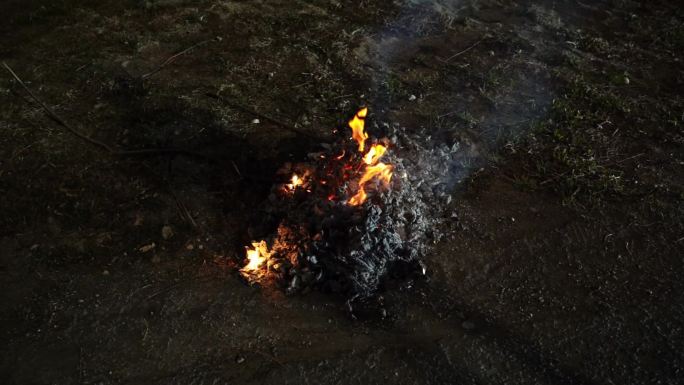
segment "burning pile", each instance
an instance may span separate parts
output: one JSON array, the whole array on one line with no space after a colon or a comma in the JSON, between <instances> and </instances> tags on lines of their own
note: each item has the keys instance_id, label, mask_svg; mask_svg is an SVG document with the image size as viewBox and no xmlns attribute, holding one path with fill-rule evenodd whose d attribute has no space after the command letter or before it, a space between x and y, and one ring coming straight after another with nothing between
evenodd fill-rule
<instances>
[{"instance_id":1,"label":"burning pile","mask_svg":"<svg viewBox=\"0 0 684 385\"><path fill-rule=\"evenodd\" d=\"M426 252L428 243L439 235L433 232L440 216L435 211L441 206L439 198L449 199L445 175L456 147L433 151L420 146L416 140L395 133L393 137L369 142L369 136L364 127L368 110L364 107L348 123L353 141L346 138L326 147L326 151L309 155L310 162L285 165L278 173L290 182L274 186L262 214L263 223L272 224L272 234L247 247L245 265L239 272L250 282L275 282L291 293L313 286L347 295L351 298L367 297L375 293L389 272L425 271L420 259ZM401 158L397 155L403 148L406 153Z\"/></svg>"}]
</instances>

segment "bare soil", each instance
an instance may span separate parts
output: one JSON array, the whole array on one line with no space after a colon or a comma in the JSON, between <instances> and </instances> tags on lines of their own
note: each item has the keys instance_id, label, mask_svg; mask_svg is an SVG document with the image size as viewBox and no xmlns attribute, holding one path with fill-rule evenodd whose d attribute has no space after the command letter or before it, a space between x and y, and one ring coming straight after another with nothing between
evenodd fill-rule
<instances>
[{"instance_id":1,"label":"bare soil","mask_svg":"<svg viewBox=\"0 0 684 385\"><path fill-rule=\"evenodd\" d=\"M0 5L0 55L58 115L91 137L122 149L174 147L198 153L211 159L173 155L119 158L86 143L52 121L9 74L0 75L0 382L4 384L238 384L678 384L684 376L684 133L684 57L684 12L677 1L574 1L443 0L347 1L262 0L242 1L130 0L111 2L83 0L4 0ZM430 131L436 141L461 144L465 156L443 239L426 259L427 278L390 281L378 300L382 305L351 317L342 298L320 292L288 297L276 290L247 285L236 272L261 202L267 197L274 171L285 161L302 159L362 105L370 106L371 134L386 123ZM162 67L168 58L195 46Z\"/></svg>"}]
</instances>

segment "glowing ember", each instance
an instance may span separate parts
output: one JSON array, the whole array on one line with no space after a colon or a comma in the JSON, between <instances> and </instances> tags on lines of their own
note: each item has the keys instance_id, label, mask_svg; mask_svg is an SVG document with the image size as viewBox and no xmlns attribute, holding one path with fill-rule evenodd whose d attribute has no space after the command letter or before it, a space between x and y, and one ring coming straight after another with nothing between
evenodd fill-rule
<instances>
[{"instance_id":1,"label":"glowing ember","mask_svg":"<svg viewBox=\"0 0 684 385\"><path fill-rule=\"evenodd\" d=\"M268 269L267 263L272 253L268 249L267 243L263 240L259 242L252 242L252 248L246 247L246 254L247 264L240 270L243 276L247 277L254 274L261 275L261 271Z\"/></svg>"},{"instance_id":2,"label":"glowing ember","mask_svg":"<svg viewBox=\"0 0 684 385\"><path fill-rule=\"evenodd\" d=\"M357 112L355 116L348 122L349 126L352 130L352 138L357 141L358 145L359 152L363 152L365 148L365 142L368 138L368 135L365 131L365 119L367 115L368 109L364 108Z\"/></svg>"},{"instance_id":3,"label":"glowing ember","mask_svg":"<svg viewBox=\"0 0 684 385\"><path fill-rule=\"evenodd\" d=\"M294 191L298 186L302 186L304 182L304 179L299 177L298 175L294 174L291 179L291 183L290 183L286 185L288 189L289 190Z\"/></svg>"}]
</instances>

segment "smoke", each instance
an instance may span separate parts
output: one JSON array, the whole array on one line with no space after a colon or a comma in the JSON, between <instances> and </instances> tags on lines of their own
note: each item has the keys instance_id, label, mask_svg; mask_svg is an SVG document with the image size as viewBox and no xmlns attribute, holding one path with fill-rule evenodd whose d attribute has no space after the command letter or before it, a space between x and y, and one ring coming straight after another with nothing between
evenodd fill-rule
<instances>
[{"instance_id":1,"label":"smoke","mask_svg":"<svg viewBox=\"0 0 684 385\"><path fill-rule=\"evenodd\" d=\"M531 33L540 29L539 14L546 9L542 6L527 7L523 5L506 10L505 14L495 6L476 0L406 0L396 3L401 9L396 18L363 39L355 52L363 70L368 71L370 103L377 117L375 121L396 122L397 116L410 118L398 122L406 126L406 132L419 132L432 138L432 143L424 145L429 148L445 143L450 147L457 143L461 153L452 168L460 167L460 171L452 173L447 185L454 187L475 169L479 169L498 157L504 147L509 147L528 131L534 121L540 120L545 114L554 96L550 83L550 73L540 52L548 48L548 42L543 34ZM377 130L381 135L389 132L381 125Z\"/></svg>"},{"instance_id":2,"label":"smoke","mask_svg":"<svg viewBox=\"0 0 684 385\"><path fill-rule=\"evenodd\" d=\"M290 292L298 292L312 286L339 293L350 299L365 299L374 296L389 276L405 277L410 274L423 274L430 267L423 263L433 244L441 239L443 223L451 217L450 205L459 184L476 169L484 166L497 157L499 151L530 127L530 122L542 116L553 95L544 78L548 76L543 65L532 53L539 41L522 35L505 35L501 26L489 27L455 24L474 16L476 1L450 1L406 0L397 18L381 29L363 38L355 52L369 81L371 136L386 137L390 146L384 160L395 168L391 188L379 192L361 207L350 207L342 202L329 203L325 193L288 201L273 200L266 211L280 223L276 245L298 245L293 249L283 248L278 261L289 260L278 264L278 280ZM290 168L310 170L313 179L330 173L319 163L311 162ZM390 87L398 78L419 96L399 93L400 100ZM324 159L329 159L342 152L346 143L332 144ZM445 59L453 56L455 52L470 52L453 63ZM529 30L535 19L521 21L520 31ZM411 71L420 71L417 77ZM419 87L430 88L423 92Z\"/></svg>"}]
</instances>

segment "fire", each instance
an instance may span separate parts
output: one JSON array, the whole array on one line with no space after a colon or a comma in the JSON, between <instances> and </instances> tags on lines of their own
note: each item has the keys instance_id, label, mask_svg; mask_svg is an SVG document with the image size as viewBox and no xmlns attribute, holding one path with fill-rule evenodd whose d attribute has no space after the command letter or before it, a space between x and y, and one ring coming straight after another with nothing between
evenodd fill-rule
<instances>
[{"instance_id":1,"label":"fire","mask_svg":"<svg viewBox=\"0 0 684 385\"><path fill-rule=\"evenodd\" d=\"M365 131L365 119L367 115L368 109L364 108L357 112L355 116L348 122L349 126L352 130L352 138L357 141L359 147L359 152L363 152L365 148L365 142L368 138L368 135Z\"/></svg>"},{"instance_id":2,"label":"fire","mask_svg":"<svg viewBox=\"0 0 684 385\"><path fill-rule=\"evenodd\" d=\"M291 183L287 184L286 185L288 190L294 191L297 187L304 185L304 181L303 177L300 177L296 174L294 174L291 179Z\"/></svg>"},{"instance_id":3,"label":"fire","mask_svg":"<svg viewBox=\"0 0 684 385\"><path fill-rule=\"evenodd\" d=\"M384 155L387 150L385 146L375 143L363 157L363 161L365 165L364 173L358 182L359 190L348 202L350 205L355 206L359 205L366 201L367 197L366 186L369 182L376 178L388 185L391 180L392 174L392 166L383 163L379 163L380 158ZM365 131L365 119L368 112L368 108L363 108L357 112L355 116L349 121L349 126L352 130L352 138L357 141L359 147L359 152L363 153L365 149L365 142L368 138L368 134Z\"/></svg>"},{"instance_id":4,"label":"fire","mask_svg":"<svg viewBox=\"0 0 684 385\"><path fill-rule=\"evenodd\" d=\"M359 192L349 200L349 204L353 206L359 205L365 202L367 198L367 194L365 190L367 184L377 177L381 181L385 184L389 184L392 176L392 166L384 163L378 163L375 165L370 165L365 168L365 171L359 182Z\"/></svg>"},{"instance_id":5,"label":"fire","mask_svg":"<svg viewBox=\"0 0 684 385\"><path fill-rule=\"evenodd\" d=\"M303 189L308 192L310 192L309 184L309 180L311 176L311 174L308 170L304 170L301 174L293 174L290 180L290 183L285 183L283 186L286 192L295 193L293 192L298 189Z\"/></svg>"},{"instance_id":6,"label":"fire","mask_svg":"<svg viewBox=\"0 0 684 385\"><path fill-rule=\"evenodd\" d=\"M267 243L263 240L259 242L252 242L252 248L246 247L246 255L247 263L240 271L245 276L256 274L260 274L262 268L266 267L268 261L272 254L268 249Z\"/></svg>"},{"instance_id":7,"label":"fire","mask_svg":"<svg viewBox=\"0 0 684 385\"><path fill-rule=\"evenodd\" d=\"M364 162L368 165L372 165L377 163L379 159L383 156L386 151L386 147L382 145L377 144L373 145L366 155L364 157Z\"/></svg>"},{"instance_id":8,"label":"fire","mask_svg":"<svg viewBox=\"0 0 684 385\"><path fill-rule=\"evenodd\" d=\"M366 141L369 137L365 130L365 119L368 113L368 108L361 108L348 123L352 131L352 138L358 145L359 157L341 148L341 152L326 154L318 153L316 165L300 165L296 167L296 173L292 174L290 181L279 186L283 199L310 199L293 193L299 190L309 192L312 200L319 198L331 203L323 207L340 207L337 205L360 206L369 199L369 191L375 191L380 185L387 186L391 181L394 166L380 161L388 150L386 143L366 146ZM309 237L305 227L298 228L280 225L277 236L269 240L270 248L265 240L253 242L246 249L246 258L244 267L240 270L241 274L250 281L257 281L277 277L290 267L297 266L298 256L302 253L300 240ZM325 214L318 205L314 205L320 214ZM286 172L293 172L289 165ZM340 147L347 146L342 143Z\"/></svg>"}]
</instances>

